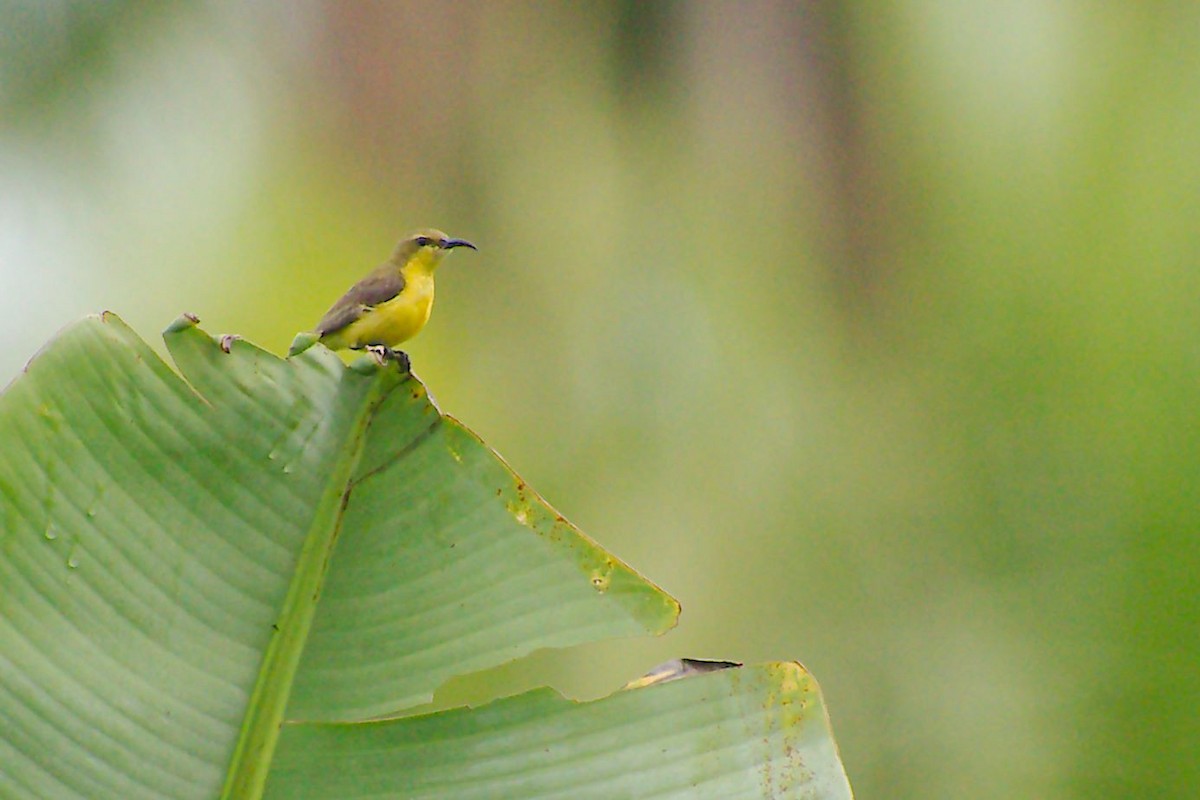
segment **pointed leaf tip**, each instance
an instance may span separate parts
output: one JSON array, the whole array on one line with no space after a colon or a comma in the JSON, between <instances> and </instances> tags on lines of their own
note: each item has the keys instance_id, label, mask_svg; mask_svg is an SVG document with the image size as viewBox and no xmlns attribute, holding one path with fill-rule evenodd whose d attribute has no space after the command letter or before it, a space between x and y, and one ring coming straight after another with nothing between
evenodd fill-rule
<instances>
[{"instance_id":1,"label":"pointed leaf tip","mask_svg":"<svg viewBox=\"0 0 1200 800\"><path fill-rule=\"evenodd\" d=\"M198 316L190 312L185 312L164 329L164 334L175 333L198 325L200 321ZM105 312L106 319L111 312Z\"/></svg>"},{"instance_id":2,"label":"pointed leaf tip","mask_svg":"<svg viewBox=\"0 0 1200 800\"><path fill-rule=\"evenodd\" d=\"M319 338L315 332L301 332L296 335L292 342L287 355L288 359L304 352L316 344Z\"/></svg>"},{"instance_id":3,"label":"pointed leaf tip","mask_svg":"<svg viewBox=\"0 0 1200 800\"><path fill-rule=\"evenodd\" d=\"M699 659L679 658L658 665L641 677L627 683L623 688L627 690L641 688L671 681L722 670L738 668L743 666L742 662L703 660Z\"/></svg>"}]
</instances>

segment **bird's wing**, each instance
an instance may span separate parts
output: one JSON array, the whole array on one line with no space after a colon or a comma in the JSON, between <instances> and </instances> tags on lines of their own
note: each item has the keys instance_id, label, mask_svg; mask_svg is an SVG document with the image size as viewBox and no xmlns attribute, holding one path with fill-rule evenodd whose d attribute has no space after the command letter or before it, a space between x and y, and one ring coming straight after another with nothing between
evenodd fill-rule
<instances>
[{"instance_id":1,"label":"bird's wing","mask_svg":"<svg viewBox=\"0 0 1200 800\"><path fill-rule=\"evenodd\" d=\"M379 269L356 284L339 299L320 320L316 327L316 331L319 335L324 336L345 328L374 307L395 297L403 290L405 283L403 276L389 264L386 270Z\"/></svg>"}]
</instances>

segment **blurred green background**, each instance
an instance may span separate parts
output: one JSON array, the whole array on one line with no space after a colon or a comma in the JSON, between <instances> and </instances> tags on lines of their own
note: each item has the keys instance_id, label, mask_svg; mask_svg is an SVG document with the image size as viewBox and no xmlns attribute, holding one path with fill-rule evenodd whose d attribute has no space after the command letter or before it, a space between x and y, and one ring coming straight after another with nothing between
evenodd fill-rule
<instances>
[{"instance_id":1,"label":"blurred green background","mask_svg":"<svg viewBox=\"0 0 1200 800\"><path fill-rule=\"evenodd\" d=\"M198 314L209 332L236 332L278 353L409 229L432 224L481 245L443 266L432 325L407 349L442 408L473 427L569 518L682 600L682 624L667 637L544 654L448 688L442 701L477 700L549 681L573 696L598 696L671 656L803 661L822 682L847 770L860 798L1195 797L1200 790L1200 426L1200 3L729 2L152 4L4 0L0 19L0 385L61 327L86 313L112 308L150 340L184 309Z\"/></svg>"}]
</instances>

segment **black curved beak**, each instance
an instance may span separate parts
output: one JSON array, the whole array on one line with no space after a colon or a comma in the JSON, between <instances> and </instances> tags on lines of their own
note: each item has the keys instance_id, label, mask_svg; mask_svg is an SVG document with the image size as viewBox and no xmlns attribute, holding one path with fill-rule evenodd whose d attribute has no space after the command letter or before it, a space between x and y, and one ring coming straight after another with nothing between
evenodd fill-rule
<instances>
[{"instance_id":1,"label":"black curved beak","mask_svg":"<svg viewBox=\"0 0 1200 800\"><path fill-rule=\"evenodd\" d=\"M478 250L476 246L470 242L464 239L451 238L443 241L442 248L446 250L452 249L458 247L467 247L474 250Z\"/></svg>"}]
</instances>

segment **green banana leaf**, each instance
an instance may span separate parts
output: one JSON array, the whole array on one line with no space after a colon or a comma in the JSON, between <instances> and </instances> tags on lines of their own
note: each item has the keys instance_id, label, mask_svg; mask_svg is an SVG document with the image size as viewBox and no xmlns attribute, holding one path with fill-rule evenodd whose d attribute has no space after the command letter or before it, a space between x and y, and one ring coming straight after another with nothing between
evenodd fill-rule
<instances>
[{"instance_id":1,"label":"green banana leaf","mask_svg":"<svg viewBox=\"0 0 1200 800\"><path fill-rule=\"evenodd\" d=\"M366 359L349 367L320 346L286 361L241 341L215 340L183 317L164 334L177 374L113 314L84 319L52 341L0 398L0 798L427 797L639 797L633 783L592 795L587 785L564 789L561 780L635 768L660 797L668 788L721 780L718 797L850 796L815 685L798 666L733 671L627 691L587 705L536 692L477 709L363 723L425 703L446 679L504 663L537 649L668 630L678 617L678 603L591 541L544 502L471 432L437 410L417 378ZM659 736L625 737L630 724L645 734L666 718L674 723ZM539 782L547 752L554 754L556 784ZM778 794L786 784L810 794Z\"/></svg>"},{"instance_id":2,"label":"green banana leaf","mask_svg":"<svg viewBox=\"0 0 1200 800\"><path fill-rule=\"evenodd\" d=\"M475 710L460 709L424 717L356 724L286 726L267 795L272 798L337 798L489 800L493 798L680 798L850 798L850 793L832 741L817 685L797 663L734 669L621 692L593 703L575 703L545 689L502 700Z\"/></svg>"}]
</instances>

